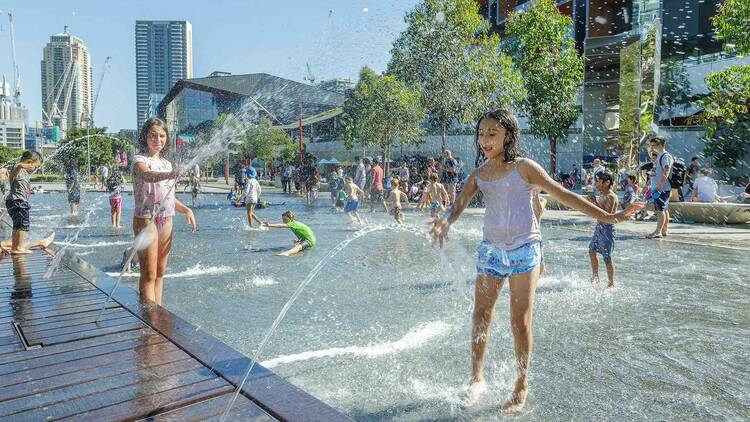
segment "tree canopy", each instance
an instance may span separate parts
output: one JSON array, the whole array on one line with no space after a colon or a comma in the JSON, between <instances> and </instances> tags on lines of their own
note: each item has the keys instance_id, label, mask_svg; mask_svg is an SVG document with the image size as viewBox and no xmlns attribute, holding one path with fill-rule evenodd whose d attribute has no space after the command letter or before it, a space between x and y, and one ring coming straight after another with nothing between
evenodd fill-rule
<instances>
[{"instance_id":1,"label":"tree canopy","mask_svg":"<svg viewBox=\"0 0 750 422\"><path fill-rule=\"evenodd\" d=\"M447 129L452 122L472 122L481 114L491 109L509 105L523 96L523 86L519 74L513 70L510 59L501 50L499 36L489 33L489 23L479 14L478 3L473 0L425 0L404 17L408 27L394 43L387 72L396 76L421 92L421 99L430 123L441 129L442 147L445 148L445 138Z\"/></svg>"},{"instance_id":2,"label":"tree canopy","mask_svg":"<svg viewBox=\"0 0 750 422\"><path fill-rule=\"evenodd\" d=\"M343 137L346 148L351 148L356 144L364 146L379 146L384 156L388 158L391 145L396 142L406 145L420 142L423 131L421 124L425 117L419 92L409 88L404 82L393 75L378 76L366 66L360 73L360 79L352 96L345 101L342 115Z\"/></svg>"},{"instance_id":3,"label":"tree canopy","mask_svg":"<svg viewBox=\"0 0 750 422\"><path fill-rule=\"evenodd\" d=\"M710 73L705 79L708 93L696 102L704 111L698 120L706 129L706 143L705 152L716 160L716 165L725 168L734 167L750 150L750 139L747 135L750 124L750 66L733 66L716 73ZM734 49L740 56L750 52L750 3L746 0L727 0L713 19L717 39L724 41L724 48L728 50Z\"/></svg>"},{"instance_id":4,"label":"tree canopy","mask_svg":"<svg viewBox=\"0 0 750 422\"><path fill-rule=\"evenodd\" d=\"M558 140L566 140L569 127L575 122L581 112L576 103L583 80L584 61L575 48L575 40L571 37L572 19L559 13L553 0L538 0L521 13L512 13L506 25L506 44L508 52L513 56L515 65L522 74L526 95L520 106L522 114L528 119L530 133L536 137L549 140L551 153L550 162L550 170L553 176L556 172L556 146Z\"/></svg>"},{"instance_id":5,"label":"tree canopy","mask_svg":"<svg viewBox=\"0 0 750 422\"><path fill-rule=\"evenodd\" d=\"M88 151L89 145L91 154L90 163L93 169L103 164L108 165L112 165L116 163L115 156L119 151L132 152L132 146L129 141L109 136L105 134L107 128L92 128L88 130L80 128L72 128L67 131L66 137L60 141L57 154L55 158L60 161L64 165L74 165L78 171L86 171Z\"/></svg>"}]
</instances>

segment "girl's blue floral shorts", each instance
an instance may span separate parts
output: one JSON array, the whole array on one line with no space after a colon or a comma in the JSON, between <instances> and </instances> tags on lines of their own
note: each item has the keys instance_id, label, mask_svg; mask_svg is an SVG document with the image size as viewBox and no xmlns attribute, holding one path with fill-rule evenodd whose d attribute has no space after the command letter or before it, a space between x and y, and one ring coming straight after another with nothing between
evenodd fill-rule
<instances>
[{"instance_id":1,"label":"girl's blue floral shorts","mask_svg":"<svg viewBox=\"0 0 750 422\"><path fill-rule=\"evenodd\" d=\"M482 241L477 248L478 257L477 262L477 273L487 275L500 279L504 279L516 274L521 274L531 271L543 261L541 244L537 242L528 243L516 249L508 251L496 248L490 243L486 241Z\"/></svg>"}]
</instances>

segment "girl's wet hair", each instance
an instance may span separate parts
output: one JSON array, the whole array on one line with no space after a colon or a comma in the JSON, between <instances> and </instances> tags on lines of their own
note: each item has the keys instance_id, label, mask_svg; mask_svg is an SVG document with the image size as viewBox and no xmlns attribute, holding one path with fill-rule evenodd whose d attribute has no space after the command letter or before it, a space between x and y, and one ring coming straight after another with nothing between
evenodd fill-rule
<instances>
[{"instance_id":1,"label":"girl's wet hair","mask_svg":"<svg viewBox=\"0 0 750 422\"><path fill-rule=\"evenodd\" d=\"M165 122L159 118L153 117L146 120L139 134L138 141L138 148L139 152L144 153L148 153L148 146L147 142L148 134L151 128L155 126L161 127L165 132L167 139L163 148L160 154L163 155L168 152L169 148L169 134L167 126Z\"/></svg>"},{"instance_id":2,"label":"girl's wet hair","mask_svg":"<svg viewBox=\"0 0 750 422\"><path fill-rule=\"evenodd\" d=\"M487 118L491 118L497 121L506 131L506 137L504 141L503 151L504 155L503 162L511 162L520 156L518 149L520 138L520 129L518 121L514 114L508 109L502 108L487 112L478 119L475 130L475 145L477 153L475 162L475 166L479 167L486 159L484 152L479 144L479 128L482 121Z\"/></svg>"}]
</instances>

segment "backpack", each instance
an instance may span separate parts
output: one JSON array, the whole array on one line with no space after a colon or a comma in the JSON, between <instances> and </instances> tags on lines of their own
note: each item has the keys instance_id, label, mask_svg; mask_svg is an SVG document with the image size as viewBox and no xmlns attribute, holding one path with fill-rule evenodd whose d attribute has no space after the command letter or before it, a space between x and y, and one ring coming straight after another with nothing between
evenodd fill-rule
<instances>
[{"instance_id":1,"label":"backpack","mask_svg":"<svg viewBox=\"0 0 750 422\"><path fill-rule=\"evenodd\" d=\"M684 185L684 181L687 168L684 161L680 159L675 158L674 161L669 179L672 188L680 188Z\"/></svg>"}]
</instances>

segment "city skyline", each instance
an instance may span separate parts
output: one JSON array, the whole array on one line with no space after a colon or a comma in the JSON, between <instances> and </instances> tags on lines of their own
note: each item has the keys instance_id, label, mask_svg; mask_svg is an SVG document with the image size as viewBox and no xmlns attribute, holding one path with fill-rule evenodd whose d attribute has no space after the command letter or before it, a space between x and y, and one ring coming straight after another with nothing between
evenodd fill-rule
<instances>
[{"instance_id":1,"label":"city skyline","mask_svg":"<svg viewBox=\"0 0 750 422\"><path fill-rule=\"evenodd\" d=\"M111 133L123 129L134 129L136 110L136 87L134 25L137 20L189 20L193 25L194 77L204 77L214 71L226 71L234 74L267 73L302 82L307 75L307 62L317 79L348 78L355 80L361 67L366 65L377 71L385 71L392 42L405 27L402 16L416 4L416 0L371 2L365 1L329 0L316 2L292 1L282 4L268 0L255 2L252 6L239 2L225 1L208 8L182 2L170 1L154 4L141 0L114 6L87 0L76 2L72 5L53 2L30 3L18 0L3 3L0 21L0 73L12 78L7 12L13 12L16 25L16 46L21 77L22 102L29 110L29 127L41 118L40 51L52 35L61 32L65 25L87 45L90 53L94 87L96 93L105 57L112 57L95 111L97 126L106 126Z\"/></svg>"}]
</instances>

